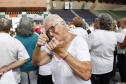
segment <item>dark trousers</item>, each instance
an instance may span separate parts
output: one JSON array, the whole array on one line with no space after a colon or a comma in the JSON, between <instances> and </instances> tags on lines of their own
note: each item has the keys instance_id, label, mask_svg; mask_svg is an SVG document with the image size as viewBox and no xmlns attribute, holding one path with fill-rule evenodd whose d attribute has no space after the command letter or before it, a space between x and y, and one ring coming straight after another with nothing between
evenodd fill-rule
<instances>
[{"instance_id":1,"label":"dark trousers","mask_svg":"<svg viewBox=\"0 0 126 84\"><path fill-rule=\"evenodd\" d=\"M121 82L126 82L126 55L120 54L118 54L118 58L117 56L118 60L117 65L118 67L121 79Z\"/></svg>"},{"instance_id":2,"label":"dark trousers","mask_svg":"<svg viewBox=\"0 0 126 84\"><path fill-rule=\"evenodd\" d=\"M45 76L39 75L38 74L37 84L53 84L52 77L52 75Z\"/></svg>"},{"instance_id":3,"label":"dark trousers","mask_svg":"<svg viewBox=\"0 0 126 84\"><path fill-rule=\"evenodd\" d=\"M99 74L101 75L97 74L92 74L91 80L92 84L109 84L110 80L112 77L113 73L111 72L104 74Z\"/></svg>"},{"instance_id":4,"label":"dark trousers","mask_svg":"<svg viewBox=\"0 0 126 84\"><path fill-rule=\"evenodd\" d=\"M115 49L114 54L114 58L113 65L113 69L112 74L113 72L113 76L114 78L117 70L117 51Z\"/></svg>"}]
</instances>

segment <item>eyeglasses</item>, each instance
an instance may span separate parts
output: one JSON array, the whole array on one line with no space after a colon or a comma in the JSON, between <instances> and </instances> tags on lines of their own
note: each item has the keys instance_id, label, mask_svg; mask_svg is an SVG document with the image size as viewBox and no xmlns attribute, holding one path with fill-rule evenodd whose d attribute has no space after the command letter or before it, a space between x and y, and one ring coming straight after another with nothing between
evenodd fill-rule
<instances>
[{"instance_id":1,"label":"eyeglasses","mask_svg":"<svg viewBox=\"0 0 126 84\"><path fill-rule=\"evenodd\" d=\"M55 33L55 27L60 23L56 23L55 25L50 27L46 32L50 33L49 32Z\"/></svg>"},{"instance_id":2,"label":"eyeglasses","mask_svg":"<svg viewBox=\"0 0 126 84\"><path fill-rule=\"evenodd\" d=\"M55 33L55 27L60 23L56 23L55 25L50 27L46 32L47 37L48 35L49 41L52 39L52 35L51 37L50 32L53 33Z\"/></svg>"},{"instance_id":3,"label":"eyeglasses","mask_svg":"<svg viewBox=\"0 0 126 84\"><path fill-rule=\"evenodd\" d=\"M59 21L53 25L49 28L48 29L46 32L46 34L50 35L50 31L52 33L56 33L55 30L57 25L61 23L63 25L65 25L64 21Z\"/></svg>"},{"instance_id":4,"label":"eyeglasses","mask_svg":"<svg viewBox=\"0 0 126 84\"><path fill-rule=\"evenodd\" d=\"M54 33L55 32L55 28L56 27L52 26L47 30L47 32L51 32Z\"/></svg>"}]
</instances>

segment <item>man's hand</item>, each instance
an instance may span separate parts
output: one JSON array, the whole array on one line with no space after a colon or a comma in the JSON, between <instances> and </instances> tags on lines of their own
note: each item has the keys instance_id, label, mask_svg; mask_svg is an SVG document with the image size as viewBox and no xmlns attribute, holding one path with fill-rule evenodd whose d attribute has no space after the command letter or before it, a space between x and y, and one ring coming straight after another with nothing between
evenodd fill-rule
<instances>
[{"instance_id":1,"label":"man's hand","mask_svg":"<svg viewBox=\"0 0 126 84\"><path fill-rule=\"evenodd\" d=\"M49 39L48 38L46 35L47 34L40 34L40 35L37 42L37 46L40 47L46 44Z\"/></svg>"},{"instance_id":2,"label":"man's hand","mask_svg":"<svg viewBox=\"0 0 126 84\"><path fill-rule=\"evenodd\" d=\"M66 50L63 45L65 43L62 41L58 41L58 40L54 38L48 43L47 47L50 52L51 50L55 52L57 54L62 58L64 58L64 56L65 56L67 51Z\"/></svg>"}]
</instances>

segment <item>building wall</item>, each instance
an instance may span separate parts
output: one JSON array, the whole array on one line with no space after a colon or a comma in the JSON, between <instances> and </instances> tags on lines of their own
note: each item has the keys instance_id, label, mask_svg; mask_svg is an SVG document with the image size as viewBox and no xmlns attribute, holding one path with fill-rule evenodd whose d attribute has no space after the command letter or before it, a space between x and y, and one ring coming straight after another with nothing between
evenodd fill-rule
<instances>
[{"instance_id":1,"label":"building wall","mask_svg":"<svg viewBox=\"0 0 126 84\"><path fill-rule=\"evenodd\" d=\"M0 0L0 7L46 7L46 4L47 0Z\"/></svg>"},{"instance_id":2,"label":"building wall","mask_svg":"<svg viewBox=\"0 0 126 84\"><path fill-rule=\"evenodd\" d=\"M98 10L126 10L126 5L113 4L103 3L97 3L94 5L92 4L94 3L90 2L87 3L84 1L79 1L81 2L75 1L71 1L73 6L72 9L90 9L92 6L93 5L93 9ZM53 1L52 6L53 9L64 9L65 3L67 1ZM85 2L86 4L84 4ZM86 6L83 6L84 5Z\"/></svg>"},{"instance_id":3,"label":"building wall","mask_svg":"<svg viewBox=\"0 0 126 84\"><path fill-rule=\"evenodd\" d=\"M52 6L53 9L64 9L65 7L65 2L68 2L66 1L53 1ZM75 1L71 1L73 6L72 9L81 9L82 5L84 2L85 1L79 1L81 2ZM54 3L55 6L53 6Z\"/></svg>"},{"instance_id":4,"label":"building wall","mask_svg":"<svg viewBox=\"0 0 126 84\"><path fill-rule=\"evenodd\" d=\"M121 11L122 10L126 10L126 9L122 9L121 7L125 6L126 5L113 4L100 3L97 3L95 7L95 10L114 10L118 8L119 10L119 7Z\"/></svg>"}]
</instances>

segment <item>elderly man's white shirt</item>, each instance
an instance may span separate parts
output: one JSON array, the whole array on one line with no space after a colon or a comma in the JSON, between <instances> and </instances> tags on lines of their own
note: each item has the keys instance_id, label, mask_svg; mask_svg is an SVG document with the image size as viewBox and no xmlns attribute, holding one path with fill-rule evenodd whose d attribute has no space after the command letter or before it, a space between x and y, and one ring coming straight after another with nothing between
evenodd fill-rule
<instances>
[{"instance_id":1,"label":"elderly man's white shirt","mask_svg":"<svg viewBox=\"0 0 126 84\"><path fill-rule=\"evenodd\" d=\"M96 30L90 34L89 37L88 44L89 42L89 49L91 49L91 50L90 54L91 52L92 66L92 73L95 74L102 74L110 72L113 70L113 65L114 53L115 47L117 44L117 42L121 42L119 43L123 42L125 36L123 35L125 34L118 33L111 31L100 30Z\"/></svg>"},{"instance_id":2,"label":"elderly man's white shirt","mask_svg":"<svg viewBox=\"0 0 126 84\"><path fill-rule=\"evenodd\" d=\"M63 60L62 59L58 59L55 55L52 61L52 73L54 84L91 84L91 81L90 80L86 81L82 80L79 76L77 76L67 63ZM72 41L67 51L73 56L77 59L81 61L91 61L91 60L88 47L87 43L84 38L80 37L81 36L76 36Z\"/></svg>"}]
</instances>

